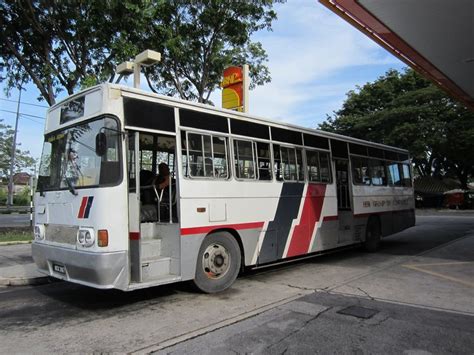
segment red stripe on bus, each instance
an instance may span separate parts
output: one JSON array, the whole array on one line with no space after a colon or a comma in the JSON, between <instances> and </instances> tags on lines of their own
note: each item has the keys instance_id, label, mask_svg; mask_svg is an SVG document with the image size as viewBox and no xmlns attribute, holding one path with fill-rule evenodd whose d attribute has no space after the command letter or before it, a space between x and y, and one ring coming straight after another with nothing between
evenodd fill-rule
<instances>
[{"instance_id":1,"label":"red stripe on bus","mask_svg":"<svg viewBox=\"0 0 474 355\"><path fill-rule=\"evenodd\" d=\"M331 221L338 220L338 216L336 215L334 216L325 216L323 219L323 221Z\"/></svg>"},{"instance_id":2,"label":"red stripe on bus","mask_svg":"<svg viewBox=\"0 0 474 355\"><path fill-rule=\"evenodd\" d=\"M307 190L301 216L300 224L294 228L287 254L286 256L289 257L305 254L307 253L311 242L311 238L316 224L320 219L326 190L326 185L321 185L309 184Z\"/></svg>"},{"instance_id":3,"label":"red stripe on bus","mask_svg":"<svg viewBox=\"0 0 474 355\"><path fill-rule=\"evenodd\" d=\"M88 197L86 196L85 195L82 199L80 208L78 214L78 218L84 218L84 214L85 208L87 204Z\"/></svg>"},{"instance_id":4,"label":"red stripe on bus","mask_svg":"<svg viewBox=\"0 0 474 355\"><path fill-rule=\"evenodd\" d=\"M253 223L232 224L222 225L206 226L202 227L182 228L181 231L181 235L185 235L206 234L217 229L233 229L237 230L252 229L257 229L263 227L264 222L251 222Z\"/></svg>"},{"instance_id":5,"label":"red stripe on bus","mask_svg":"<svg viewBox=\"0 0 474 355\"><path fill-rule=\"evenodd\" d=\"M139 240L140 238L140 233L138 232L129 232L129 239L132 240Z\"/></svg>"}]
</instances>

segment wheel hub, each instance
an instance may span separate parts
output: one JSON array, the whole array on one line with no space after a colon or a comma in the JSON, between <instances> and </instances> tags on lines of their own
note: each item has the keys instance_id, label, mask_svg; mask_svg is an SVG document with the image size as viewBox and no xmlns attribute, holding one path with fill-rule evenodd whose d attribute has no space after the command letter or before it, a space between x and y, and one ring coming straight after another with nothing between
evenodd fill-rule
<instances>
[{"instance_id":1,"label":"wheel hub","mask_svg":"<svg viewBox=\"0 0 474 355\"><path fill-rule=\"evenodd\" d=\"M208 246L203 254L202 265L204 271L209 278L217 279L222 277L228 272L230 264L230 254L226 248L219 244L215 243Z\"/></svg>"}]
</instances>

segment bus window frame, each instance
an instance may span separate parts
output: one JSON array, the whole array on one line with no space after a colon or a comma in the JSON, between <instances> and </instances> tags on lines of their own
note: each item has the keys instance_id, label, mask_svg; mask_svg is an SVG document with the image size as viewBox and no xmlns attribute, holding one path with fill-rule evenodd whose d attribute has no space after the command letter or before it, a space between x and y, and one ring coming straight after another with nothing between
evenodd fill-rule
<instances>
[{"instance_id":1,"label":"bus window frame","mask_svg":"<svg viewBox=\"0 0 474 355\"><path fill-rule=\"evenodd\" d=\"M332 171L332 159L331 152L326 150L311 148L306 148L306 147L302 150L304 150L304 156L306 181L309 183L316 184L324 184L328 185L332 184L333 180ZM308 162L307 151L312 152L317 152L318 154L318 158L319 170L321 167L320 153L326 153L328 157L328 173L329 181L326 182L322 181L312 181L309 179ZM319 171L319 175L321 176L321 174Z\"/></svg>"},{"instance_id":2,"label":"bus window frame","mask_svg":"<svg viewBox=\"0 0 474 355\"><path fill-rule=\"evenodd\" d=\"M372 186L371 176L371 174L370 157L366 156L351 154L349 154L350 166L351 166L352 184L355 186L366 186L364 187ZM362 159L366 159L367 161L367 167L369 174L368 173L369 180L369 184L361 183L356 182L355 179L354 168L355 168L353 163L352 158Z\"/></svg>"},{"instance_id":3,"label":"bus window frame","mask_svg":"<svg viewBox=\"0 0 474 355\"><path fill-rule=\"evenodd\" d=\"M306 170L305 156L303 152L305 148L301 146L285 144L282 144L278 142L271 142L271 146L272 152L274 149L274 145L278 145L280 154L280 164L283 165L282 160L282 155L281 148L283 147L288 149L292 149L294 151L297 180L291 180L285 179L284 171L282 174L282 180L276 179L275 162L273 160L272 168L274 177L276 182L286 182L307 183L305 168ZM296 150L300 148L301 154L301 165L303 165L303 179L299 180L298 162L297 157ZM274 153L273 156L274 159Z\"/></svg>"},{"instance_id":4,"label":"bus window frame","mask_svg":"<svg viewBox=\"0 0 474 355\"><path fill-rule=\"evenodd\" d=\"M231 177L229 167L229 146L228 144L229 136L225 134L217 134L209 133L206 131L202 131L190 130L181 128L178 132L185 132L186 136L186 152L187 156L186 161L186 167L189 173L186 175L182 174L184 179L197 180L206 180L229 181ZM223 178L216 177L213 172L213 176L193 176L191 172L189 156L189 141L188 134L193 134L200 135L201 137L205 135L211 137L212 168L214 173L214 155L213 138L218 137L224 138L226 154L226 159L227 177ZM182 150L180 148L181 162L183 158L182 154Z\"/></svg>"},{"instance_id":5,"label":"bus window frame","mask_svg":"<svg viewBox=\"0 0 474 355\"><path fill-rule=\"evenodd\" d=\"M117 132L120 137L118 139L118 155L122 161L119 161L120 170L120 174L119 178L116 183L102 184L97 184L85 186L75 186L73 190L82 190L96 188L102 188L115 187L120 185L124 182L125 170L128 175L128 166L124 166L124 162L128 159L124 154L123 143L124 138L127 134L128 130L124 128L123 131L120 119L114 114L105 113L94 117L90 117L84 120L79 120L67 121L72 124L62 126L56 130L43 134L43 146L45 141L45 137L51 135L59 133L64 130L72 128L76 126L86 124L90 122L106 118L110 118L116 121L117 125ZM69 190L69 187L60 187L56 189L44 189L45 192L56 191L64 191ZM43 152L43 150L40 159L40 164ZM39 181L39 175L38 178Z\"/></svg>"},{"instance_id":6,"label":"bus window frame","mask_svg":"<svg viewBox=\"0 0 474 355\"><path fill-rule=\"evenodd\" d=\"M369 163L370 171L369 169L370 175L370 186L379 187L384 187L388 186L388 175L387 162L385 159L369 157ZM376 161L383 162L384 164L385 183L379 184L374 184L373 181L374 177L373 176L373 167L378 165L374 165L374 161L375 163ZM381 181L384 181L383 177Z\"/></svg>"},{"instance_id":7,"label":"bus window frame","mask_svg":"<svg viewBox=\"0 0 474 355\"><path fill-rule=\"evenodd\" d=\"M260 181L259 178L258 174L259 174L257 166L257 160L255 143L252 139L244 138L232 137L231 135L232 157L232 165L233 175L236 181ZM250 142L252 149L252 154L254 170L254 178L244 178L238 177L237 171L236 170L235 151L234 142L237 141ZM268 180L266 181L270 181L272 180Z\"/></svg>"}]
</instances>

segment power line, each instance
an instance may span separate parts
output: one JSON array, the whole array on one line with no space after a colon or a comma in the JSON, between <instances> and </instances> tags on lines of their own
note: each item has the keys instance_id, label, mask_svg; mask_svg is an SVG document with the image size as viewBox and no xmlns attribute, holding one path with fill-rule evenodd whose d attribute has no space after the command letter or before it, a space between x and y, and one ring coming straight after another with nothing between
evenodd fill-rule
<instances>
[{"instance_id":1,"label":"power line","mask_svg":"<svg viewBox=\"0 0 474 355\"><path fill-rule=\"evenodd\" d=\"M20 113L20 115L33 117L35 118L39 118L44 120L45 118L40 116L23 113ZM0 109L0 111L11 113L15 113L16 115L16 112L14 111Z\"/></svg>"},{"instance_id":2,"label":"power line","mask_svg":"<svg viewBox=\"0 0 474 355\"><path fill-rule=\"evenodd\" d=\"M19 102L22 104L33 106L45 108L49 108L49 106L42 105L30 103L24 102ZM0 98L0 100L11 102L17 103L16 102L18 101L2 98Z\"/></svg>"},{"instance_id":3,"label":"power line","mask_svg":"<svg viewBox=\"0 0 474 355\"><path fill-rule=\"evenodd\" d=\"M28 117L22 117L36 123L41 125L45 125L44 124L43 122L40 122ZM23 116L23 114L20 114L20 116Z\"/></svg>"}]
</instances>

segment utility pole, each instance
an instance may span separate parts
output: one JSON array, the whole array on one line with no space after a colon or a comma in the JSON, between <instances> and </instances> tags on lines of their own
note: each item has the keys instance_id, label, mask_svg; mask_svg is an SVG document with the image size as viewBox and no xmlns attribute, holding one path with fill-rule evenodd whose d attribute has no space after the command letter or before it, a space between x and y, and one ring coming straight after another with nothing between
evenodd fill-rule
<instances>
[{"instance_id":1,"label":"utility pole","mask_svg":"<svg viewBox=\"0 0 474 355\"><path fill-rule=\"evenodd\" d=\"M13 204L13 181L14 169L16 149L16 142L17 136L18 124L20 113L20 106L22 89L21 84L19 90L19 95L17 107L16 120L14 133L12 145L12 151L10 169L10 173L8 187L8 198L7 205L11 207Z\"/></svg>"}]
</instances>

